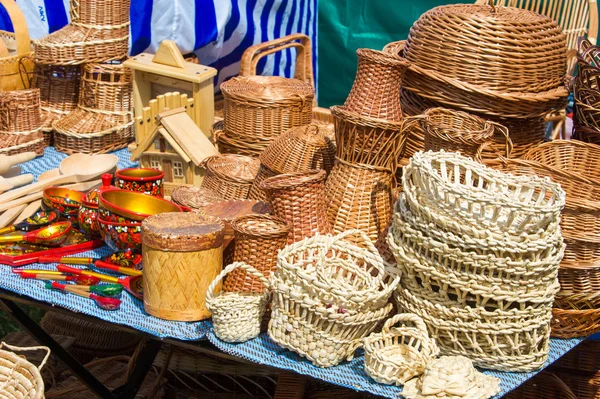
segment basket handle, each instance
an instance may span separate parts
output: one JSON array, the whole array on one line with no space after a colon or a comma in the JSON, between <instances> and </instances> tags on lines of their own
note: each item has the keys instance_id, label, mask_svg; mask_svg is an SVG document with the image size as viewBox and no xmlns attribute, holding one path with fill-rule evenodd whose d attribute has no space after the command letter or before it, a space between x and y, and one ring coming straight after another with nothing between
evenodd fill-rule
<instances>
[{"instance_id":1,"label":"basket handle","mask_svg":"<svg viewBox=\"0 0 600 399\"><path fill-rule=\"evenodd\" d=\"M284 37L261 43L248 47L243 53L240 64L240 76L255 76L258 62L264 57L277 52L290 48L297 48L298 52L296 60L295 77L308 83L314 87L314 76L313 72L311 43L310 39L306 34L296 33Z\"/></svg>"},{"instance_id":2,"label":"basket handle","mask_svg":"<svg viewBox=\"0 0 600 399\"><path fill-rule=\"evenodd\" d=\"M208 288L206 295L206 301L209 302L213 300L215 295L214 291L220 282L227 274L231 273L234 269L240 268L244 270L248 273L257 278L261 281L268 291L269 287L269 283L262 273L261 273L256 269L252 266L243 262L234 262L221 271L221 272L211 283Z\"/></svg>"},{"instance_id":3,"label":"basket handle","mask_svg":"<svg viewBox=\"0 0 600 399\"><path fill-rule=\"evenodd\" d=\"M512 153L513 147L513 143L509 136L509 132L507 128L503 125L499 123L491 121L487 122L492 125L494 128L495 132L498 132L504 136L506 141L505 148L505 155L508 159L509 158L511 153Z\"/></svg>"},{"instance_id":4,"label":"basket handle","mask_svg":"<svg viewBox=\"0 0 600 399\"><path fill-rule=\"evenodd\" d=\"M425 337L429 338L429 334L426 326L422 318L415 314L405 313L397 314L385 322L381 330L382 334L389 334L391 327L395 325L400 322L410 322L414 324L417 330L424 334Z\"/></svg>"},{"instance_id":5,"label":"basket handle","mask_svg":"<svg viewBox=\"0 0 600 399\"><path fill-rule=\"evenodd\" d=\"M13 25L17 49L16 47L17 55L25 55L31 52L31 44L26 21L22 12L14 0L0 0L0 4L4 7Z\"/></svg>"},{"instance_id":6,"label":"basket handle","mask_svg":"<svg viewBox=\"0 0 600 399\"><path fill-rule=\"evenodd\" d=\"M365 245L365 249L375 255L380 256L378 251L372 241L364 231L356 229L352 229L343 232L333 237L332 242L343 240L349 237L355 236L361 238Z\"/></svg>"},{"instance_id":7,"label":"basket handle","mask_svg":"<svg viewBox=\"0 0 600 399\"><path fill-rule=\"evenodd\" d=\"M0 349L4 348L5 347L9 349L14 352L19 351L30 351L45 350L46 354L43 359L39 366L37 366L38 370L42 371L42 369L46 363L51 353L50 349L47 347L43 346L25 347L21 347L10 345L5 342L1 342L0 345Z\"/></svg>"}]
</instances>

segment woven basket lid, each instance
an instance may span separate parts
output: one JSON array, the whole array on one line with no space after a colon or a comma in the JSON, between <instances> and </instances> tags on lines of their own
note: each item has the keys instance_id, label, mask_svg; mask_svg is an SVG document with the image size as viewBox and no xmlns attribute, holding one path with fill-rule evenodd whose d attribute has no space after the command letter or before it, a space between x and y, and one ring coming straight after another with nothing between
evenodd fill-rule
<instances>
[{"instance_id":1,"label":"woven basket lid","mask_svg":"<svg viewBox=\"0 0 600 399\"><path fill-rule=\"evenodd\" d=\"M329 125L317 123L311 123L311 124L290 129L273 141L259 157L261 163L271 170L279 174L318 169L322 169L328 172L332 169L335 159L336 149L330 137L333 130Z\"/></svg>"},{"instance_id":2,"label":"woven basket lid","mask_svg":"<svg viewBox=\"0 0 600 399\"><path fill-rule=\"evenodd\" d=\"M221 247L223 243L224 233L224 225L222 221L215 217L205 215L200 213L188 212L182 213L172 212L170 213L163 213L151 216L142 222L142 229L143 245L159 249L163 251L177 251L184 252L204 250Z\"/></svg>"},{"instance_id":3,"label":"woven basket lid","mask_svg":"<svg viewBox=\"0 0 600 399\"><path fill-rule=\"evenodd\" d=\"M487 5L458 4L436 7L423 14L412 26L403 56L419 67L442 74L448 78L498 91L539 93L563 86L566 73L566 37L556 22L550 18L530 11L512 7L494 7Z\"/></svg>"},{"instance_id":4,"label":"woven basket lid","mask_svg":"<svg viewBox=\"0 0 600 399\"><path fill-rule=\"evenodd\" d=\"M275 76L247 76L242 77L235 77L222 84L221 88L226 104L228 99L241 100L246 100L250 103L261 102L263 105L265 101L270 102L275 106L280 102L286 102L290 100L297 102L301 99L301 102L308 101L312 102L314 95L314 89L311 84L297 79L293 79Z\"/></svg>"},{"instance_id":5,"label":"woven basket lid","mask_svg":"<svg viewBox=\"0 0 600 399\"><path fill-rule=\"evenodd\" d=\"M254 179L260 166L260 162L258 159L247 156L235 154L222 154L208 158L204 163L205 167L220 178L241 183L251 183Z\"/></svg>"},{"instance_id":6,"label":"woven basket lid","mask_svg":"<svg viewBox=\"0 0 600 399\"><path fill-rule=\"evenodd\" d=\"M199 210L210 204L224 200L222 199L218 193L208 188L192 186L182 186L175 189L171 194L171 199L174 203L191 208L193 210Z\"/></svg>"}]
</instances>

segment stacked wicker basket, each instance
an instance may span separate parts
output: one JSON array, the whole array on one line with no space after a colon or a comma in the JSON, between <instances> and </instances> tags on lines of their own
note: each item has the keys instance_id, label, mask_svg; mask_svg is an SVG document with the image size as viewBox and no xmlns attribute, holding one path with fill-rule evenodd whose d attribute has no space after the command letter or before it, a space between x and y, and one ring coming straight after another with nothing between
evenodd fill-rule
<instances>
[{"instance_id":1,"label":"stacked wicker basket","mask_svg":"<svg viewBox=\"0 0 600 399\"><path fill-rule=\"evenodd\" d=\"M34 85L40 89L43 114L44 130L48 132L54 131L54 144L58 150L69 153L103 153L124 147L133 140L132 95L132 74L122 66L121 60L127 56L129 33L129 0L71 0L71 23L39 40L34 41L36 69L34 75Z\"/></svg>"},{"instance_id":2,"label":"stacked wicker basket","mask_svg":"<svg viewBox=\"0 0 600 399\"><path fill-rule=\"evenodd\" d=\"M566 75L566 39L558 24L551 19L530 11L509 7L458 4L437 7L423 14L412 27L407 41L391 43L385 48L386 52L410 61L402 89L402 106L406 115L417 115L429 108L443 106L475 113L487 119L492 119L508 128L514 147L512 156L520 157L532 146L542 142L545 135L544 115L553 109L561 109L566 103L568 92L563 83ZM417 126L410 132L402 163L407 162L414 152L423 149L423 130ZM500 153L506 145L504 137L496 136L493 145L487 148L483 155Z\"/></svg>"},{"instance_id":3,"label":"stacked wicker basket","mask_svg":"<svg viewBox=\"0 0 600 399\"><path fill-rule=\"evenodd\" d=\"M388 242L403 276L395 296L401 311L415 313L423 318L443 354L464 355L481 367L509 371L527 371L539 368L547 360L553 300L559 286L557 277L559 264L563 257L564 245L559 226L559 216L565 202L565 194L558 185L546 179L529 176L514 176L490 169L466 157L442 151L415 154L404 170L402 195L396 206Z\"/></svg>"}]
</instances>

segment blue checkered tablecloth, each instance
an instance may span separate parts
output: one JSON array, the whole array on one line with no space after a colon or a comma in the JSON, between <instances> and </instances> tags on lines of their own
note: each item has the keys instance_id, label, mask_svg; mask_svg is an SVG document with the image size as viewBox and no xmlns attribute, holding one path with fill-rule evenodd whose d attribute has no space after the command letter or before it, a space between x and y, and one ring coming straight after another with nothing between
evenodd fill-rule
<instances>
[{"instance_id":1,"label":"blue checkered tablecloth","mask_svg":"<svg viewBox=\"0 0 600 399\"><path fill-rule=\"evenodd\" d=\"M91 316L110 322L127 326L161 338L173 338L183 340L200 340L206 338L222 351L245 360L264 365L292 371L328 382L333 384L390 398L401 398L401 388L376 383L368 377L364 371L362 354L358 353L354 360L331 368L319 368L294 353L278 346L264 334L246 343L232 344L221 341L214 335L210 321L189 323L166 321L150 316L144 312L142 302L125 293L121 309L117 311L102 311L92 301L65 293L43 289L43 282L22 279L10 272L10 267L0 267L0 287L7 290ZM55 168L66 155L58 152L51 148L47 148L44 156L23 164L24 173L32 173L36 176L49 169ZM508 373L485 370L485 373L500 378L502 391L497 398L514 389L537 373ZM555 361L583 340L581 339L551 339L549 359L546 366ZM137 166L129 160L129 154L126 149L115 152L119 159L119 168ZM85 252L81 256L103 256L110 252L107 247ZM53 268L53 265L31 264L27 268Z\"/></svg>"}]
</instances>

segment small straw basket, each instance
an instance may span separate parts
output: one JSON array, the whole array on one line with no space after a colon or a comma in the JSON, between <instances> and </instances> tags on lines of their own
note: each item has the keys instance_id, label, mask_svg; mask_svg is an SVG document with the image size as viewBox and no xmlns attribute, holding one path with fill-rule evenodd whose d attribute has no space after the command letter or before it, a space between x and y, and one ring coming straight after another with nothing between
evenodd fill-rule
<instances>
[{"instance_id":1,"label":"small straw basket","mask_svg":"<svg viewBox=\"0 0 600 399\"><path fill-rule=\"evenodd\" d=\"M40 371L46 363L50 355L50 349L42 346L32 347L17 347L2 342L0 345L0 397L8 399L44 399L44 383ZM47 352L41 363L37 367L22 357L14 353L14 351L36 351L43 350ZM5 350L4 348L10 349L10 351Z\"/></svg>"}]
</instances>

